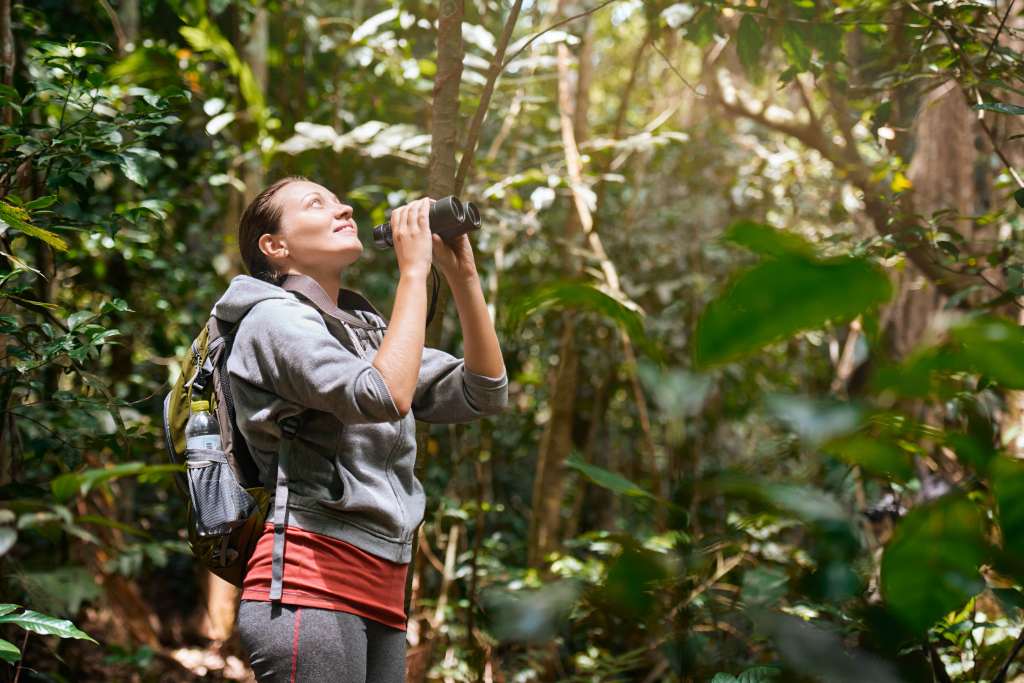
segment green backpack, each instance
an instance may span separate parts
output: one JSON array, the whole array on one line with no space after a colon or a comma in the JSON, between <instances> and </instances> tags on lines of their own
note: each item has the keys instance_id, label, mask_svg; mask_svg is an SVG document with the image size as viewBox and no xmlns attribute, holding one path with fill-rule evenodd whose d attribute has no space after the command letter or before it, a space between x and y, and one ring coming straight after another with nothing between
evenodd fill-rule
<instances>
[{"instance_id":1,"label":"green backpack","mask_svg":"<svg viewBox=\"0 0 1024 683\"><path fill-rule=\"evenodd\" d=\"M212 315L191 345L190 352L183 361L181 375L164 399L163 427L168 455L173 463L186 465L186 471L175 476L179 491L186 499L188 539L194 556L212 572L230 583L241 586L248 561L262 532L267 518L270 493L260 482L258 468L235 421L235 412L226 366L238 323L228 323ZM195 401L206 401L220 428L221 450L186 451L185 429ZM299 417L289 417L280 422L283 437L278 455L279 472L284 471L293 440L299 425Z\"/></svg>"}]
</instances>

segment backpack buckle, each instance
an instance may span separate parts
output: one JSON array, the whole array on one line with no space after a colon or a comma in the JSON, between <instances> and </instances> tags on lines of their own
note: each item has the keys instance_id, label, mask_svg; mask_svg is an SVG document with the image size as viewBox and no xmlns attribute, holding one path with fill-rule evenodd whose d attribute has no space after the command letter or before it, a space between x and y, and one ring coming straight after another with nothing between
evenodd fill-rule
<instances>
[{"instance_id":1,"label":"backpack buckle","mask_svg":"<svg viewBox=\"0 0 1024 683\"><path fill-rule=\"evenodd\" d=\"M280 427L285 438L292 439L296 435L299 425L299 418L295 416L282 419L279 423Z\"/></svg>"}]
</instances>

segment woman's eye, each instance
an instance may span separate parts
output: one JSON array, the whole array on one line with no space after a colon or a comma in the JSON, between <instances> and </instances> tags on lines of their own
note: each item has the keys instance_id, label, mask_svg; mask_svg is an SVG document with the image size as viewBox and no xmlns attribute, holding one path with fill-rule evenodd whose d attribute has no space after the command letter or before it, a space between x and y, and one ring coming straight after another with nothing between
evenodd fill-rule
<instances>
[{"instance_id":1,"label":"woman's eye","mask_svg":"<svg viewBox=\"0 0 1024 683\"><path fill-rule=\"evenodd\" d=\"M322 202L319 198L314 198L311 203L311 206L322 206Z\"/></svg>"}]
</instances>

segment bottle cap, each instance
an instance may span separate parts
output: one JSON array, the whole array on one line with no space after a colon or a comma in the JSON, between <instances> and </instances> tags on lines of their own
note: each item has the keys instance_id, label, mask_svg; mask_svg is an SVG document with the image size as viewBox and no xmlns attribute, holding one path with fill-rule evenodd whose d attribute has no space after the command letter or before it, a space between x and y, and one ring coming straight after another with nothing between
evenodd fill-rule
<instances>
[{"instance_id":1,"label":"bottle cap","mask_svg":"<svg viewBox=\"0 0 1024 683\"><path fill-rule=\"evenodd\" d=\"M192 400L191 403L191 412L205 411L209 411L210 406L208 400Z\"/></svg>"}]
</instances>

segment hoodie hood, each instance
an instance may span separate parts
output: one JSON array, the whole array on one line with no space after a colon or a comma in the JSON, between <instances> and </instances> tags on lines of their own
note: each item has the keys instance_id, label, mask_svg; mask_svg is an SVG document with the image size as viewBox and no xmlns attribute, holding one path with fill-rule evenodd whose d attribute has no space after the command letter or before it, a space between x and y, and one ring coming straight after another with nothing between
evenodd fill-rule
<instances>
[{"instance_id":1,"label":"hoodie hood","mask_svg":"<svg viewBox=\"0 0 1024 683\"><path fill-rule=\"evenodd\" d=\"M212 314L225 322L236 323L256 304L267 299L296 299L296 295L279 286L248 275L238 275L231 280L228 287L213 307Z\"/></svg>"}]
</instances>

